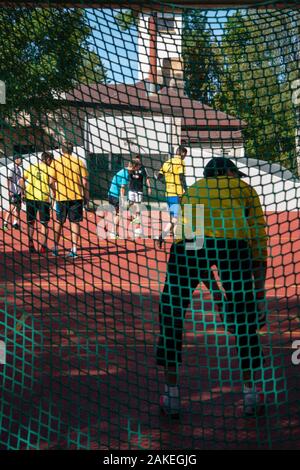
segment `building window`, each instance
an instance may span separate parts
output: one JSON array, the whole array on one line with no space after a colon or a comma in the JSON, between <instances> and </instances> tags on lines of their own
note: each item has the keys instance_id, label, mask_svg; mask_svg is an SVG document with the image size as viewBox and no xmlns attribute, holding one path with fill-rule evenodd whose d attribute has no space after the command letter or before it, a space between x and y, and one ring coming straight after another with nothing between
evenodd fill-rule
<instances>
[{"instance_id":1,"label":"building window","mask_svg":"<svg viewBox=\"0 0 300 470\"><path fill-rule=\"evenodd\" d=\"M13 150L14 154L27 154L34 153L36 149L35 150L35 146L31 144L32 145L24 144L13 145Z\"/></svg>"},{"instance_id":2,"label":"building window","mask_svg":"<svg viewBox=\"0 0 300 470\"><path fill-rule=\"evenodd\" d=\"M89 179L90 197L98 199L106 199L109 188L113 177L119 170L125 166L125 159L122 154L104 153L89 153L87 161Z\"/></svg>"},{"instance_id":3,"label":"building window","mask_svg":"<svg viewBox=\"0 0 300 470\"><path fill-rule=\"evenodd\" d=\"M165 14L161 15L158 15L157 20L157 29L159 33L174 33L175 31L175 19L173 15L171 14Z\"/></svg>"}]
</instances>

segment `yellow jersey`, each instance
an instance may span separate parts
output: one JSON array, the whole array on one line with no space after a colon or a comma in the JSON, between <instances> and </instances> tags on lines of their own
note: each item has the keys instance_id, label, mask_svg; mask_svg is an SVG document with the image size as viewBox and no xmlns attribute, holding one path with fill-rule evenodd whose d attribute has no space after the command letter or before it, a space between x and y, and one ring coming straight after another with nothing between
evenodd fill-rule
<instances>
[{"instance_id":1,"label":"yellow jersey","mask_svg":"<svg viewBox=\"0 0 300 470\"><path fill-rule=\"evenodd\" d=\"M201 204L204 206L203 235L216 238L243 239L248 241L251 247L253 259L258 260L265 260L267 256L267 245L266 222L264 216L262 207L257 193L252 187L238 177L220 176L212 178L204 178L199 180L188 188L181 201L182 219L181 233L184 233L184 224L190 226L195 234L201 235L201 230L197 225L197 218L196 205ZM186 204L190 204L191 210L187 210ZM179 234L178 239L182 238Z\"/></svg>"},{"instance_id":2,"label":"yellow jersey","mask_svg":"<svg viewBox=\"0 0 300 470\"><path fill-rule=\"evenodd\" d=\"M26 180L25 195L26 199L30 200L34 200L46 202L49 202L50 196L49 178L51 171L49 166L43 162L38 163L30 165L27 170L24 171L24 179Z\"/></svg>"},{"instance_id":3,"label":"yellow jersey","mask_svg":"<svg viewBox=\"0 0 300 470\"><path fill-rule=\"evenodd\" d=\"M184 160L179 156L175 156L165 162L159 172L159 174L163 175L165 179L166 188L165 193L167 197L181 196L184 192L181 181L180 175L185 175L185 167Z\"/></svg>"},{"instance_id":4,"label":"yellow jersey","mask_svg":"<svg viewBox=\"0 0 300 470\"><path fill-rule=\"evenodd\" d=\"M84 193L83 178L87 178L87 168L79 157L72 155L64 155L53 162L51 166L51 177L55 179L56 183L56 201L67 201L80 200L84 199Z\"/></svg>"}]
</instances>

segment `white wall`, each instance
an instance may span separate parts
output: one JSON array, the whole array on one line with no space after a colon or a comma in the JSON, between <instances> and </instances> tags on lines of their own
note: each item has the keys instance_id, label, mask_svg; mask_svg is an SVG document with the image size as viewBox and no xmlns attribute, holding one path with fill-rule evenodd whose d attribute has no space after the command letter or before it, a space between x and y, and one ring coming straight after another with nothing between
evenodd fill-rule
<instances>
[{"instance_id":1,"label":"white wall","mask_svg":"<svg viewBox=\"0 0 300 470\"><path fill-rule=\"evenodd\" d=\"M224 153L225 152L228 156L233 157L244 157L245 151L244 147L242 144L238 143L223 142L221 145L220 142L214 141L210 141L212 142L205 142L201 143L201 148L205 149L203 150L208 150L212 149L214 150L216 154L220 155Z\"/></svg>"},{"instance_id":2,"label":"white wall","mask_svg":"<svg viewBox=\"0 0 300 470\"><path fill-rule=\"evenodd\" d=\"M88 120L88 144L87 148L89 152L96 153L130 153L127 139L132 138L137 148L132 150L132 152L151 153L169 153L169 145L172 141L171 136L171 126L172 118L167 116L143 117L130 115L110 116L105 115L101 118L96 118Z\"/></svg>"},{"instance_id":3,"label":"white wall","mask_svg":"<svg viewBox=\"0 0 300 470\"><path fill-rule=\"evenodd\" d=\"M300 181L294 181L290 172L284 169L278 170L279 165L271 165L261 160L254 161L252 158L246 166L246 159L232 159L243 173L249 175L243 180L254 187L258 194L265 211L288 211L299 210L300 204ZM191 155L186 158L187 182L188 186L192 185L195 181L203 176L203 170L205 165L212 158L213 151L198 149L191 149Z\"/></svg>"},{"instance_id":4,"label":"white wall","mask_svg":"<svg viewBox=\"0 0 300 470\"><path fill-rule=\"evenodd\" d=\"M9 205L8 202L9 198L8 193L8 182L7 178L9 169L13 168L13 162L6 164L0 167L0 201L2 209L7 210ZM40 161L41 156L42 152L40 152L35 154L23 155L22 168L26 170L30 164L34 164ZM81 147L74 147L74 154L77 155L86 163L86 155L85 150ZM56 159L58 157L61 155L61 149L51 151ZM11 161L11 156L7 160Z\"/></svg>"}]
</instances>

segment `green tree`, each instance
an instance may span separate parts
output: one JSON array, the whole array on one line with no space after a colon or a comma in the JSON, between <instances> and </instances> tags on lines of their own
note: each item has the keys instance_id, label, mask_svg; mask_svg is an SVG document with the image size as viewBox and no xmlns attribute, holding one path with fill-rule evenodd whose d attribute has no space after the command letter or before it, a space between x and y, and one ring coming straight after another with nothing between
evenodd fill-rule
<instances>
[{"instance_id":1,"label":"green tree","mask_svg":"<svg viewBox=\"0 0 300 470\"><path fill-rule=\"evenodd\" d=\"M130 10L123 10L116 14L116 19L117 23L122 31L126 31L132 27L134 26L138 26L139 12L140 11L128 9Z\"/></svg>"},{"instance_id":2,"label":"green tree","mask_svg":"<svg viewBox=\"0 0 300 470\"><path fill-rule=\"evenodd\" d=\"M291 97L291 82L297 73L296 64L293 60L296 29L293 19L281 12L258 12L250 10L246 12L238 12L229 18L225 28L221 49L223 60L223 76L220 82L220 89L213 101L215 107L244 119L247 123L244 133L246 152L247 156L278 162L295 171L296 171L295 136L296 122Z\"/></svg>"},{"instance_id":3,"label":"green tree","mask_svg":"<svg viewBox=\"0 0 300 470\"><path fill-rule=\"evenodd\" d=\"M193 9L184 11L183 18L182 54L183 56L186 93L193 99L201 101L246 121L247 126L243 131L247 156L280 163L296 172L297 162L295 139L296 121L296 111L293 106L291 98L292 92L291 87L294 80L298 78L299 70L299 54L298 50L299 36L296 13L291 10L286 11L276 10L240 10L229 16L225 25L222 40L217 40L213 29L209 29L208 18L199 10ZM121 29L128 29L138 21L137 12L128 10L117 16Z\"/></svg>"},{"instance_id":4,"label":"green tree","mask_svg":"<svg viewBox=\"0 0 300 470\"><path fill-rule=\"evenodd\" d=\"M192 10L186 10L183 15L182 52L184 67L184 71L185 87L187 95L191 98L205 103L210 104L215 94L219 89L220 76L222 72L222 62L220 59L220 52L217 44L208 28L207 17L199 10L194 9Z\"/></svg>"},{"instance_id":5,"label":"green tree","mask_svg":"<svg viewBox=\"0 0 300 470\"><path fill-rule=\"evenodd\" d=\"M88 48L88 38L91 32L83 9L42 8L0 8L0 79L6 83L7 105L1 105L0 110L1 115L6 117L15 113L48 110L56 106L54 96L74 88L75 84L81 81L87 82L94 79L105 80L105 71L98 56Z\"/></svg>"},{"instance_id":6,"label":"green tree","mask_svg":"<svg viewBox=\"0 0 300 470\"><path fill-rule=\"evenodd\" d=\"M77 75L78 82L82 84L99 83L105 83L108 81L107 76L107 72L101 61L101 59L98 54L93 51L89 50L84 50L81 56L81 61L78 74Z\"/></svg>"}]
</instances>

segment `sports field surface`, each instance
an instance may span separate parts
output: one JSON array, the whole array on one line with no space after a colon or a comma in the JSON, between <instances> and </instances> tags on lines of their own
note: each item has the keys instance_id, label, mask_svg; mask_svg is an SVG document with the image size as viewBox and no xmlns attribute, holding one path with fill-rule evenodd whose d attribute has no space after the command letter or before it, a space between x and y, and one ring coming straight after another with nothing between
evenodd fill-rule
<instances>
[{"instance_id":1,"label":"sports field surface","mask_svg":"<svg viewBox=\"0 0 300 470\"><path fill-rule=\"evenodd\" d=\"M96 234L96 214L87 212L82 228L82 248L76 261L64 258L71 246L68 242L57 259L50 255L29 254L25 220L21 232L15 230L0 234L1 272L0 339L7 343L7 364L1 367L0 449L204 449L300 448L300 367L292 364L292 341L300 339L299 291L300 269L300 244L299 213L293 212L267 215L270 239L267 297L269 306L269 326L260 332L266 355L265 380L268 398L265 414L254 418L245 418L242 412L240 375L231 337L225 333L212 309L208 292L195 294L185 325L184 363L181 369L182 412L180 420L174 421L161 417L158 410L159 395L163 386L163 372L155 366L155 342L158 331L158 303L163 284L170 243L166 243L165 250L157 250L152 239L99 241Z\"/></svg>"}]
</instances>

